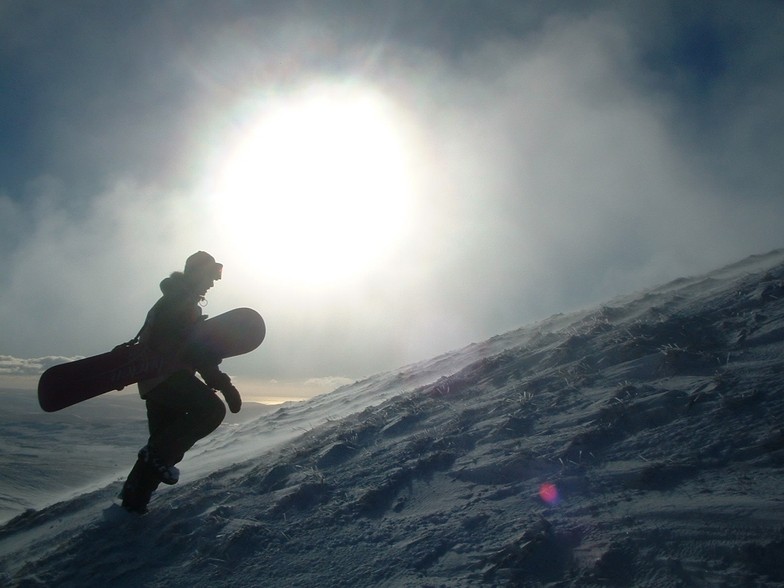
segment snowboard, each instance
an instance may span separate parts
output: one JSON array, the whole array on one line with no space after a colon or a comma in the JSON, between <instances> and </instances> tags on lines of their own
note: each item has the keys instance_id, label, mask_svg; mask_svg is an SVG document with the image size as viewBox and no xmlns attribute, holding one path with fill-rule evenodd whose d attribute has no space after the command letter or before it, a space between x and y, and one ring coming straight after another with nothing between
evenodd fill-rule
<instances>
[{"instance_id":1,"label":"snowboard","mask_svg":"<svg viewBox=\"0 0 784 588\"><path fill-rule=\"evenodd\" d=\"M120 345L106 353L50 367L41 375L38 385L38 397L41 408L47 412L53 412L113 390L118 390L141 380L157 377L182 365L152 352L137 342ZM223 359L244 354L256 349L264 340L266 328L263 318L255 310L248 308L238 308L197 323L185 348L186 355L193 352Z\"/></svg>"}]
</instances>

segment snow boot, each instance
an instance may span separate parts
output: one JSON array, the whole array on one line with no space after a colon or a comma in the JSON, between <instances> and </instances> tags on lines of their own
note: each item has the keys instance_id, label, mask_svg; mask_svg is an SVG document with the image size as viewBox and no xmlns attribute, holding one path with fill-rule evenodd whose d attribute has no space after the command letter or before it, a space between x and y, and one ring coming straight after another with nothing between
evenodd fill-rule
<instances>
[{"instance_id":1,"label":"snow boot","mask_svg":"<svg viewBox=\"0 0 784 588\"><path fill-rule=\"evenodd\" d=\"M138 458L148 464L156 473L160 481L168 485L173 485L177 483L179 479L179 470L174 466L168 466L157 456L149 449L149 446L145 446L138 452Z\"/></svg>"},{"instance_id":2,"label":"snow boot","mask_svg":"<svg viewBox=\"0 0 784 588\"><path fill-rule=\"evenodd\" d=\"M122 505L127 511L139 514L145 514L147 511L147 507L153 493L161 482L156 472L143 459L139 458L130 473L120 493L120 497L122 500Z\"/></svg>"}]
</instances>

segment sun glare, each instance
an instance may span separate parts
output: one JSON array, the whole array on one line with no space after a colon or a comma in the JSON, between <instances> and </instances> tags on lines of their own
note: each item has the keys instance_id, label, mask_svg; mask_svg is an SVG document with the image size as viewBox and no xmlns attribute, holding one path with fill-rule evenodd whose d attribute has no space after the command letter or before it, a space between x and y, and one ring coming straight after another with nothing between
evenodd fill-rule
<instances>
[{"instance_id":1,"label":"sun glare","mask_svg":"<svg viewBox=\"0 0 784 588\"><path fill-rule=\"evenodd\" d=\"M235 239L234 249L239 258L263 259L266 267L287 278L312 283L356 275L384 256L403 236L410 211L411 180L404 141L394 109L383 97L370 90L321 85L290 95L265 101L228 153L219 171L212 198L226 231Z\"/></svg>"}]
</instances>

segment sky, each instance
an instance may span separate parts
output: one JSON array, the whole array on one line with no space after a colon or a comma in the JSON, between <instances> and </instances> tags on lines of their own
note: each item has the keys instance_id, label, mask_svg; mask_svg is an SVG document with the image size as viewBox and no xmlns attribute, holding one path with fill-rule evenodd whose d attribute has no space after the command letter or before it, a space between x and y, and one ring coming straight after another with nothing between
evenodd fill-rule
<instances>
[{"instance_id":1,"label":"sky","mask_svg":"<svg viewBox=\"0 0 784 588\"><path fill-rule=\"evenodd\" d=\"M81 0L65 3L0 0L0 321L0 387L33 388L42 369L66 359L97 354L133 337L160 293L158 284L196 250L206 250L224 264L224 277L208 294L207 315L246 305L260 311L267 322L267 339L259 350L224 364L243 393L270 401L306 397L340 384L428 358L542 319L783 246L784 196L784 4L775 1L729 2L414 1L146 1L115 3Z\"/></svg>"}]
</instances>

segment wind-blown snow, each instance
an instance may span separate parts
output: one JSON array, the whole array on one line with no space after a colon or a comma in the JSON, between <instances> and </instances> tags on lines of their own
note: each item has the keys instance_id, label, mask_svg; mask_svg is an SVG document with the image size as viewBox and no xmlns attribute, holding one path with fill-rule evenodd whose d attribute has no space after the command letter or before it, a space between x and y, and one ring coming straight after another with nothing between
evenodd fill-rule
<instances>
[{"instance_id":1,"label":"wind-blown snow","mask_svg":"<svg viewBox=\"0 0 784 588\"><path fill-rule=\"evenodd\" d=\"M16 586L464 586L497 585L620 586L777 586L784 582L784 495L780 481L784 468L784 355L784 250L748 259L705 276L680 280L582 312L561 315L444 356L379 375L313 399L225 427L196 447L183 463L181 484L158 492L144 518L125 513L116 503L120 475L109 485L39 510L30 509L0 527L1 584ZM56 463L57 454L38 457Z\"/></svg>"}]
</instances>

